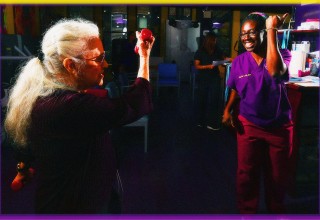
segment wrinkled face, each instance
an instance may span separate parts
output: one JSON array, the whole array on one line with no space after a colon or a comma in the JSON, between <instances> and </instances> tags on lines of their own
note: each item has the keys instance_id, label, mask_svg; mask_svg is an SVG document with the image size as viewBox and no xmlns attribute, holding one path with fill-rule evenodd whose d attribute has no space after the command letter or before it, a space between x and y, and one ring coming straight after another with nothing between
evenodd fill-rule
<instances>
[{"instance_id":1,"label":"wrinkled face","mask_svg":"<svg viewBox=\"0 0 320 220\"><path fill-rule=\"evenodd\" d=\"M88 51L86 51L80 59L84 60L85 64L81 66L80 72L77 79L78 89L86 89L91 88L98 85L102 85L103 84L104 72L104 68L108 68L108 64L105 59L105 54L103 46L101 41L98 37L89 41L89 46Z\"/></svg>"},{"instance_id":2,"label":"wrinkled face","mask_svg":"<svg viewBox=\"0 0 320 220\"><path fill-rule=\"evenodd\" d=\"M264 39L265 34L264 31L257 29L257 24L256 22L252 20L248 20L242 25L240 35L240 39L245 49L250 52L257 52L261 49L261 45L263 44L265 40Z\"/></svg>"}]
</instances>

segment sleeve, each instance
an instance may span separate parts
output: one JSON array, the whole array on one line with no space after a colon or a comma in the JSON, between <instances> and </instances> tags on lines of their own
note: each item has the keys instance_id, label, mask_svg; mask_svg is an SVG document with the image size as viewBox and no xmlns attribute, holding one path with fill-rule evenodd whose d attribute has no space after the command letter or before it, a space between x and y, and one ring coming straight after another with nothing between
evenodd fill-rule
<instances>
[{"instance_id":1,"label":"sleeve","mask_svg":"<svg viewBox=\"0 0 320 220\"><path fill-rule=\"evenodd\" d=\"M236 72L237 66L237 59L235 59L232 63L231 69L230 70L229 77L227 81L227 86L231 89L232 89L236 90L235 79Z\"/></svg>"},{"instance_id":2,"label":"sleeve","mask_svg":"<svg viewBox=\"0 0 320 220\"><path fill-rule=\"evenodd\" d=\"M291 59L291 54L289 50L287 49L280 49L280 53L282 57L284 62L287 66L288 67L290 63Z\"/></svg>"},{"instance_id":3,"label":"sleeve","mask_svg":"<svg viewBox=\"0 0 320 220\"><path fill-rule=\"evenodd\" d=\"M287 80L288 82L290 74L289 70L289 66L291 61L291 54L289 50L287 49L280 49L280 53L284 62L285 63L287 67L287 71L281 76L281 80L286 82Z\"/></svg>"},{"instance_id":4,"label":"sleeve","mask_svg":"<svg viewBox=\"0 0 320 220\"><path fill-rule=\"evenodd\" d=\"M108 129L112 127L118 126L130 123L147 114L151 112L153 108L152 99L152 91L151 86L149 82L143 78L137 78L132 86L121 96L119 98L99 97L88 95L90 97L85 97L86 95L83 96L83 102L79 103L83 112L84 113L79 112L79 114L85 114L89 120L87 120L88 126L92 126L99 125L95 127L106 128L106 124Z\"/></svg>"},{"instance_id":5,"label":"sleeve","mask_svg":"<svg viewBox=\"0 0 320 220\"><path fill-rule=\"evenodd\" d=\"M63 136L69 135L71 136L75 135L75 136L100 133L104 133L115 127L130 123L151 112L153 108L152 101L152 90L149 81L142 78L137 78L135 82L127 92L118 98L110 98L106 95L102 97L94 94L89 94L73 92L68 92L58 96L52 97L51 100L46 99L36 105L32 114L32 121L36 123L32 126L43 127L49 129L41 132L48 134L53 133ZM43 123L50 124L50 126L43 126Z\"/></svg>"},{"instance_id":6,"label":"sleeve","mask_svg":"<svg viewBox=\"0 0 320 220\"><path fill-rule=\"evenodd\" d=\"M127 103L127 110L125 115L120 122L120 124L123 124L130 123L140 117L149 113L153 110L152 95L152 89L150 83L146 79L142 78L137 78L134 84L128 90L123 96L125 103Z\"/></svg>"}]
</instances>

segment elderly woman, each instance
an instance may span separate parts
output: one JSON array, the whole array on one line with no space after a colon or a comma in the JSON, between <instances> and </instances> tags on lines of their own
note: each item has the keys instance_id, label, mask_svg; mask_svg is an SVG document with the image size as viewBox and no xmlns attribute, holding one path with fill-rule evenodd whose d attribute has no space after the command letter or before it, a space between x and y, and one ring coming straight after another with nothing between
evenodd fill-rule
<instances>
[{"instance_id":1,"label":"elderly woman","mask_svg":"<svg viewBox=\"0 0 320 220\"><path fill-rule=\"evenodd\" d=\"M140 65L135 83L129 91L121 97L116 99L109 99L104 90L97 92L90 89L103 83L104 69L109 66L105 59L105 53L98 28L94 23L81 19L62 19L48 29L44 35L42 43L42 58L35 57L28 61L22 69L11 92L5 124L5 128L15 144L23 151L29 149L35 159L37 171L37 182L35 208L36 213L111 213L111 196L116 175L115 153L111 143L109 132L111 128L131 122L152 111L151 88L149 81L149 58L154 39L150 42L144 42L140 37L140 33L136 32L139 47ZM22 169L28 169L27 165Z\"/></svg>"}]
</instances>

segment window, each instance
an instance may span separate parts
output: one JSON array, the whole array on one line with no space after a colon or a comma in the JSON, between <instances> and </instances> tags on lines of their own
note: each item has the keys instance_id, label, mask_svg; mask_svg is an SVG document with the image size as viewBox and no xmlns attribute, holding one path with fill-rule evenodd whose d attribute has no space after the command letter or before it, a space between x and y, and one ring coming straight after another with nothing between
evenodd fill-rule
<instances>
[{"instance_id":1,"label":"window","mask_svg":"<svg viewBox=\"0 0 320 220\"><path fill-rule=\"evenodd\" d=\"M103 42L106 52L106 58L107 62L112 63L112 40L117 39L126 39L127 37L127 6L107 6L103 8L102 30L102 38Z\"/></svg>"}]
</instances>

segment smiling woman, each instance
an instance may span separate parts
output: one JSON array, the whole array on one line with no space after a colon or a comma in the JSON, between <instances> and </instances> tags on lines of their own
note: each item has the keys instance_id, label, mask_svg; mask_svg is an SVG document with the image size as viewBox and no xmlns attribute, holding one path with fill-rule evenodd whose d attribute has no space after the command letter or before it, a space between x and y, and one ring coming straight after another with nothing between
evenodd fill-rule
<instances>
[{"instance_id":1,"label":"smiling woman","mask_svg":"<svg viewBox=\"0 0 320 220\"><path fill-rule=\"evenodd\" d=\"M277 42L277 29L282 25L287 15L285 13L282 17L276 16L268 16L262 13L255 12L248 15L242 23L240 37L242 43L246 51L234 59L227 85L232 89L230 97L223 114L223 123L234 125L230 112L235 104L238 96L240 97L240 111L237 123L238 160L237 177L237 203L240 213L258 213L260 172L262 169L265 179L266 205L269 213L285 213L284 199L288 185L288 163L291 155L293 128L290 104L287 95L285 84L289 77L288 67L291 57L289 50L279 50Z\"/></svg>"},{"instance_id":2,"label":"smiling woman","mask_svg":"<svg viewBox=\"0 0 320 220\"><path fill-rule=\"evenodd\" d=\"M18 173L16 180L25 182L32 177L27 172L34 158L36 163L37 186L36 190L35 209L37 213L111 213L120 212L120 207L115 208L117 193L114 188L116 177L116 168L115 153L111 143L109 130L114 127L130 123L152 110L151 93L151 87L149 81L149 60L150 52L154 42L154 38L149 42L145 42L141 39L140 32L135 33L138 39L140 62L138 77L130 90L121 97L114 99L108 98L106 90L95 91L91 88L103 84L103 73L108 64L105 60L105 51L99 35L98 27L92 22L81 19L62 19L48 29L43 38L41 46L42 59L35 57L28 61L21 70L12 90L9 98L7 115L5 121L5 129L17 147Z\"/></svg>"},{"instance_id":3,"label":"smiling woman","mask_svg":"<svg viewBox=\"0 0 320 220\"><path fill-rule=\"evenodd\" d=\"M240 33L239 35L240 39L246 39L244 38L249 37L253 38L251 37L257 37L255 36L259 35L257 34L262 32L266 30L259 30L261 31L255 30L251 30L249 31L244 33Z\"/></svg>"}]
</instances>

